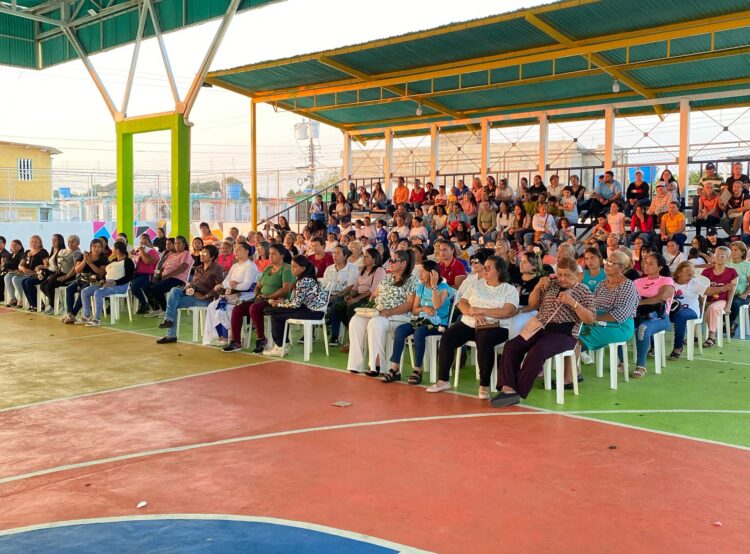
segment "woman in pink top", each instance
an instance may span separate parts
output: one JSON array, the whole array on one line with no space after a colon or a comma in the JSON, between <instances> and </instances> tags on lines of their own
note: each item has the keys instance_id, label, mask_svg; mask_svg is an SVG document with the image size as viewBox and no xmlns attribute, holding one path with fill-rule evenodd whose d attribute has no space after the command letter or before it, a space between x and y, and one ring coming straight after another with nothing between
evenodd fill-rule
<instances>
[{"instance_id":1,"label":"woman in pink top","mask_svg":"<svg viewBox=\"0 0 750 554\"><path fill-rule=\"evenodd\" d=\"M231 267L235 261L235 256L233 250L233 246L231 242L227 241L222 241L220 249L220 254L217 259L217 262L221 267L225 275L226 275Z\"/></svg>"},{"instance_id":2,"label":"woman in pink top","mask_svg":"<svg viewBox=\"0 0 750 554\"><path fill-rule=\"evenodd\" d=\"M635 320L635 332L637 352L636 368L632 374L633 378L643 378L646 374L646 358L651 346L651 339L653 335L670 327L669 310L675 291L675 286L667 262L661 254L655 253L647 253L641 261L641 268L644 276L634 281L640 299Z\"/></svg>"},{"instance_id":3,"label":"woman in pink top","mask_svg":"<svg viewBox=\"0 0 750 554\"><path fill-rule=\"evenodd\" d=\"M730 260L731 250L726 247L718 247L714 253L714 265L703 270L702 275L708 278L711 283L706 292L705 321L709 331L708 336L703 346L709 348L714 346L719 318L723 316L722 312L729 306L731 306L738 279L738 272L733 268L727 267L726 263Z\"/></svg>"},{"instance_id":4,"label":"woman in pink top","mask_svg":"<svg viewBox=\"0 0 750 554\"><path fill-rule=\"evenodd\" d=\"M166 310L166 294L173 288L177 286L182 286L187 283L190 271L193 264L191 255L188 249L188 244L186 238L182 236L177 236L175 240L175 252L170 254L165 261L163 265L159 281L152 283L151 292L158 307L158 309L151 314L155 317L163 315Z\"/></svg>"},{"instance_id":5,"label":"woman in pink top","mask_svg":"<svg viewBox=\"0 0 750 554\"><path fill-rule=\"evenodd\" d=\"M158 263L160 259L158 251L152 247L152 243L150 237L144 233L140 238L140 246L133 254L133 260L135 264L135 273L130 285L131 293L139 300L139 308L136 313L141 314L149 313L149 303L146 297L145 291L149 289Z\"/></svg>"}]
</instances>

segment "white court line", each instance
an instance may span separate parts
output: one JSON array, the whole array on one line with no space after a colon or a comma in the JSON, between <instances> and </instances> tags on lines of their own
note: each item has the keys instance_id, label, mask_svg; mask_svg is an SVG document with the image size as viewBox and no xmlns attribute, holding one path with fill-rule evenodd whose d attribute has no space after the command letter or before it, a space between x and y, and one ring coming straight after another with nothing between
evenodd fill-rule
<instances>
[{"instance_id":1,"label":"white court line","mask_svg":"<svg viewBox=\"0 0 750 554\"><path fill-rule=\"evenodd\" d=\"M403 545L390 541L371 536L327 526L294 520L266 517L232 515L234 514L216 514L184 513L182 514L165 514L109 517L62 521L45 524L40 524L0 531L0 536L5 536L28 532L80 525L141 521L180 520L231 521L271 524L310 530L332 535L339 536L392 549L405 554L432 554L431 552Z\"/></svg>"},{"instance_id":2,"label":"white court line","mask_svg":"<svg viewBox=\"0 0 750 554\"><path fill-rule=\"evenodd\" d=\"M80 340L97 337L108 336L112 336L117 330L99 327L99 329L105 330L110 332L101 333L97 333L57 339L41 340L35 340L30 342L26 345L22 344L21 347L26 346L33 348L40 344L52 343L59 342L76 340ZM142 331L151 328L145 328L137 331Z\"/></svg>"},{"instance_id":3,"label":"white court line","mask_svg":"<svg viewBox=\"0 0 750 554\"><path fill-rule=\"evenodd\" d=\"M732 364L747 366L750 366L750 363L733 361L729 360L718 359L702 357L696 357L693 359L697 360L713 362L717 363Z\"/></svg>"},{"instance_id":4,"label":"white court line","mask_svg":"<svg viewBox=\"0 0 750 554\"><path fill-rule=\"evenodd\" d=\"M594 414L655 414L668 413L691 414L696 413L719 414L750 414L750 410L709 409L645 409L641 410L637 409L621 410L571 410L563 413L579 415Z\"/></svg>"}]
</instances>

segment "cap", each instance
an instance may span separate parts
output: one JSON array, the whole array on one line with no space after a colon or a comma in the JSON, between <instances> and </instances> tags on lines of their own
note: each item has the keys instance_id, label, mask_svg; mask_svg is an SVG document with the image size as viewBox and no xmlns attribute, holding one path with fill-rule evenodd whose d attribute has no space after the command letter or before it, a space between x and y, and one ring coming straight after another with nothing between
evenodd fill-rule
<instances>
[{"instance_id":1,"label":"cap","mask_svg":"<svg viewBox=\"0 0 750 554\"><path fill-rule=\"evenodd\" d=\"M665 186L664 182L660 182L656 184L656 188L665 188Z\"/></svg>"},{"instance_id":2,"label":"cap","mask_svg":"<svg viewBox=\"0 0 750 554\"><path fill-rule=\"evenodd\" d=\"M643 172L641 170L637 170L636 169L635 174L639 174L643 175Z\"/></svg>"},{"instance_id":3,"label":"cap","mask_svg":"<svg viewBox=\"0 0 750 554\"><path fill-rule=\"evenodd\" d=\"M707 236L716 236L717 234L717 230L715 229L709 229L707 232Z\"/></svg>"},{"instance_id":4,"label":"cap","mask_svg":"<svg viewBox=\"0 0 750 554\"><path fill-rule=\"evenodd\" d=\"M711 169L712 170L717 168L713 162L710 162L706 164L705 168L707 169Z\"/></svg>"}]
</instances>

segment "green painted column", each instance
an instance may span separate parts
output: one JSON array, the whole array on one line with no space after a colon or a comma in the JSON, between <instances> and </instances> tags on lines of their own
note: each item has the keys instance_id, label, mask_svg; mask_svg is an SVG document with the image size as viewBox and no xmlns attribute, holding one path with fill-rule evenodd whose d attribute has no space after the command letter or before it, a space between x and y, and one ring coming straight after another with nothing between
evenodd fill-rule
<instances>
[{"instance_id":1,"label":"green painted column","mask_svg":"<svg viewBox=\"0 0 750 554\"><path fill-rule=\"evenodd\" d=\"M134 231L133 197L134 185L133 158L133 135L124 131L122 122L116 122L117 144L117 184L116 188L117 198L117 231L127 233L130 244L135 244L133 235Z\"/></svg>"},{"instance_id":2,"label":"green painted column","mask_svg":"<svg viewBox=\"0 0 750 554\"><path fill-rule=\"evenodd\" d=\"M190 150L191 127L186 124L181 114L175 114L171 137L171 205L172 223L171 236L183 235L190 242L191 201L190 196Z\"/></svg>"}]
</instances>

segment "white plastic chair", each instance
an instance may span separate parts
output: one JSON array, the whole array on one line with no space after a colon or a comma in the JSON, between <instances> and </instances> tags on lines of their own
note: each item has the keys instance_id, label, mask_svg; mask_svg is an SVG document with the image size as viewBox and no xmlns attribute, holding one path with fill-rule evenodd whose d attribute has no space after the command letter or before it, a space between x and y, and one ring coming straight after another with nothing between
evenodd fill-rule
<instances>
[{"instance_id":1,"label":"white plastic chair","mask_svg":"<svg viewBox=\"0 0 750 554\"><path fill-rule=\"evenodd\" d=\"M738 316L739 320L740 338L742 340L746 339L748 329L750 321L750 305L745 304L745 305L740 306Z\"/></svg>"},{"instance_id":2,"label":"white plastic chair","mask_svg":"<svg viewBox=\"0 0 750 554\"><path fill-rule=\"evenodd\" d=\"M120 300L125 299L128 311L129 321L132 322L132 307L130 290L129 288L126 292L109 296L110 302L110 322L113 326L120 317Z\"/></svg>"},{"instance_id":3,"label":"white plastic chair","mask_svg":"<svg viewBox=\"0 0 750 554\"><path fill-rule=\"evenodd\" d=\"M430 382L434 384L437 380L437 367L438 347L442 335L431 335L426 338L424 365L429 369ZM448 319L449 325L453 318L455 309L459 299L457 291L452 293L451 304ZM414 367L415 361L413 337L411 336L406 339L406 345L409 349L411 366ZM403 365L403 356L400 364ZM403 369L400 366L399 371ZM424 373L425 367L422 368Z\"/></svg>"},{"instance_id":4,"label":"white plastic chair","mask_svg":"<svg viewBox=\"0 0 750 554\"><path fill-rule=\"evenodd\" d=\"M66 305L65 294L66 286L59 287L55 288L54 295L54 315L59 315L62 310L66 309Z\"/></svg>"},{"instance_id":5,"label":"white plastic chair","mask_svg":"<svg viewBox=\"0 0 750 554\"><path fill-rule=\"evenodd\" d=\"M298 319L288 319L285 321L282 346L285 351L289 333L289 325L303 325L304 349L304 361L309 361L312 350L312 346L313 330L315 326L321 326L322 330L326 355L329 356L329 350L326 320L325 315L330 301L331 291L329 286L327 292L325 305L322 311L323 315L320 319L316 320Z\"/></svg>"},{"instance_id":6,"label":"white plastic chair","mask_svg":"<svg viewBox=\"0 0 750 554\"><path fill-rule=\"evenodd\" d=\"M624 377L625 382L629 382L628 342L618 342L612 343L602 348L595 350L596 364L596 373L597 377L603 377L604 351L607 347L609 349L610 365L610 388L616 391L617 385L618 347L622 347L623 353Z\"/></svg>"},{"instance_id":7,"label":"white plastic chair","mask_svg":"<svg viewBox=\"0 0 750 554\"><path fill-rule=\"evenodd\" d=\"M660 375L662 371L662 367L666 366L666 331L663 330L656 333L652 336L654 346L655 368L655 373ZM635 333L630 342L633 352L634 359L637 355L637 347Z\"/></svg>"},{"instance_id":8,"label":"white plastic chair","mask_svg":"<svg viewBox=\"0 0 750 554\"><path fill-rule=\"evenodd\" d=\"M731 343L731 334L730 315L726 310L722 310L718 319L717 324L717 329L716 333L717 341L717 346L722 348L723 344L724 334L726 332L727 341Z\"/></svg>"},{"instance_id":9,"label":"white plastic chair","mask_svg":"<svg viewBox=\"0 0 750 554\"><path fill-rule=\"evenodd\" d=\"M475 367L476 379L480 381L480 373L477 361L477 347L475 341L468 341L463 346L469 347L472 359L472 362ZM497 358L502 352L505 343L501 343L494 347L494 359L493 368L491 376L491 388L497 381ZM462 347L456 348L454 375L454 388L458 387L461 361L461 351Z\"/></svg>"},{"instance_id":10,"label":"white plastic chair","mask_svg":"<svg viewBox=\"0 0 750 554\"><path fill-rule=\"evenodd\" d=\"M207 306L194 306L187 308L180 308L179 307L175 324L177 327L177 333L179 333L181 314L184 311L191 313L192 317L192 342L197 343L202 336L203 332L203 327L207 310Z\"/></svg>"},{"instance_id":11,"label":"white plastic chair","mask_svg":"<svg viewBox=\"0 0 750 554\"><path fill-rule=\"evenodd\" d=\"M556 378L556 398L557 404L564 404L564 377L565 363L566 359L571 359L571 366L574 370L577 366L575 350L569 350L562 353L557 354L552 358L547 359L544 364L544 385L546 390L551 390L551 381L552 365L554 360ZM573 371L573 387L574 395L578 395L579 391L577 375L577 371Z\"/></svg>"},{"instance_id":12,"label":"white plastic chair","mask_svg":"<svg viewBox=\"0 0 750 554\"><path fill-rule=\"evenodd\" d=\"M699 318L687 321L686 336L687 360L691 362L694 358L694 345L696 336L700 356L703 356L703 325L706 301L706 297L702 297L700 305L700 314Z\"/></svg>"}]
</instances>

